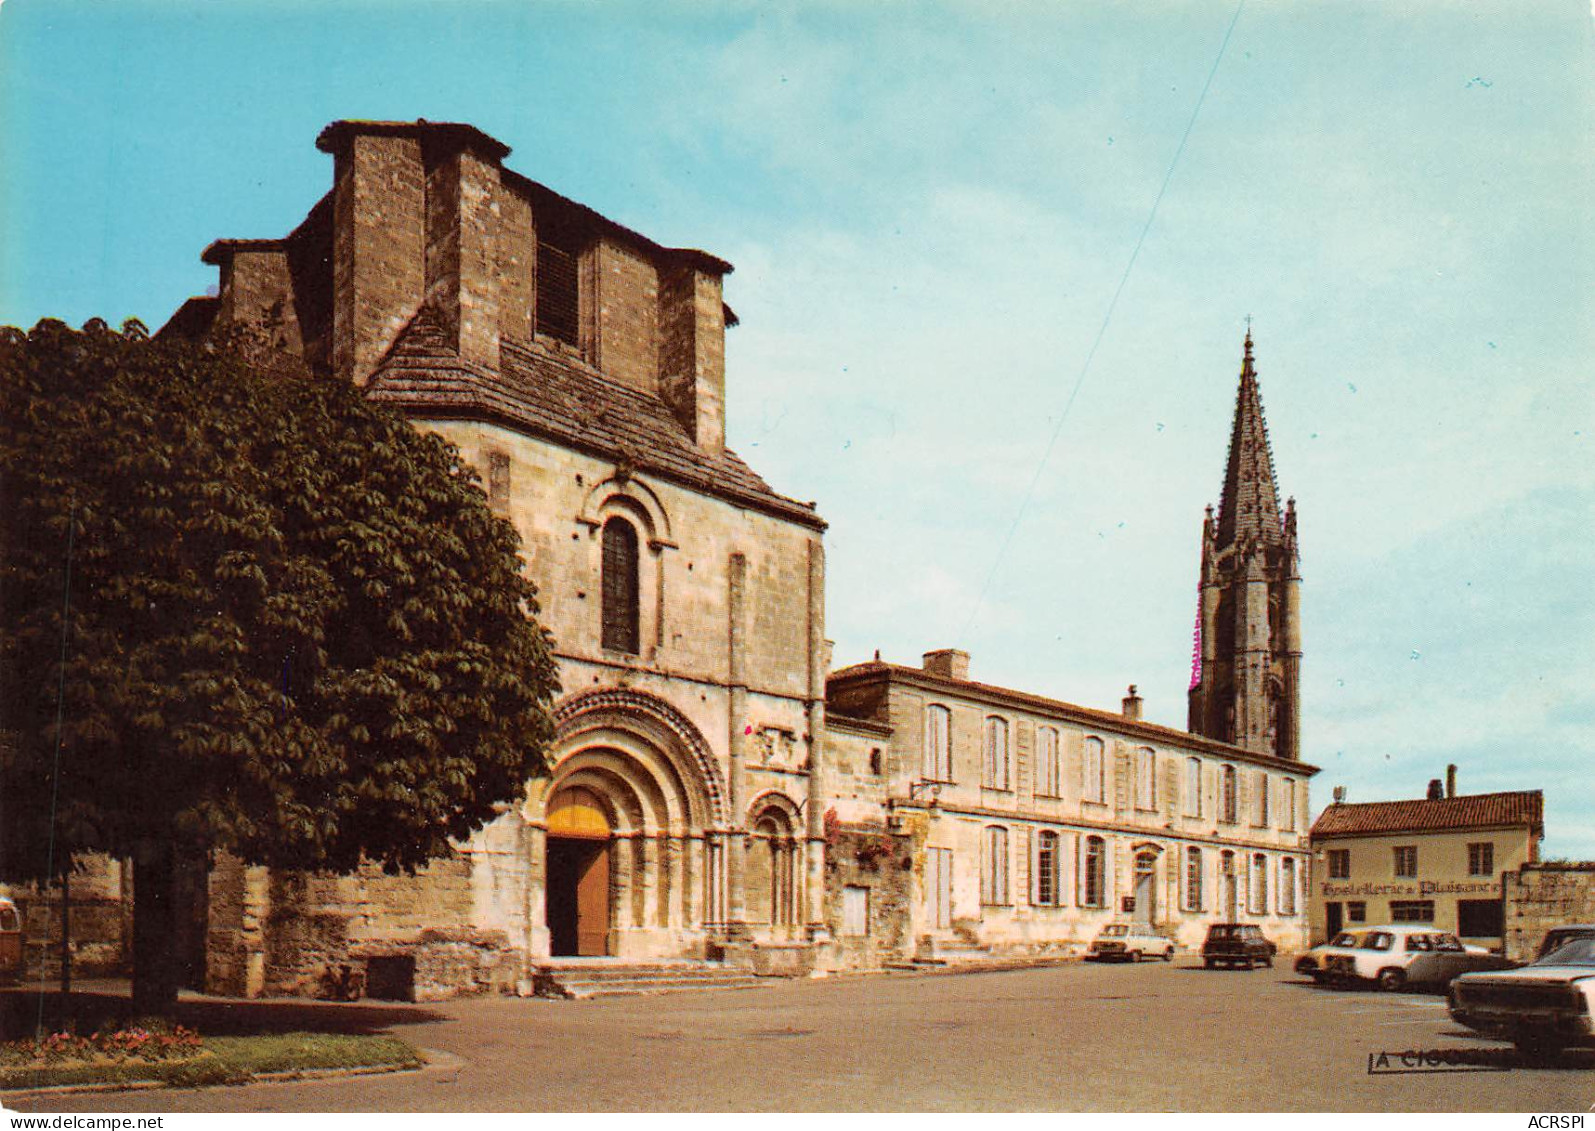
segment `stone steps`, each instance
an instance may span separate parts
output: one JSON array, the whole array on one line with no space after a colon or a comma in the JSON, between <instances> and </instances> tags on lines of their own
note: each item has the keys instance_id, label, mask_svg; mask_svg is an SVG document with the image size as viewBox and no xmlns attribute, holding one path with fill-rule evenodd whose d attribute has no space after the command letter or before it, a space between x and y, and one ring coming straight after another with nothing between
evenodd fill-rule
<instances>
[{"instance_id":1,"label":"stone steps","mask_svg":"<svg viewBox=\"0 0 1595 1131\"><path fill-rule=\"evenodd\" d=\"M536 967L533 983L535 996L571 999L586 999L610 996L628 996L696 990L748 988L767 985L768 981L745 970L712 963L663 963L659 964L553 964Z\"/></svg>"}]
</instances>

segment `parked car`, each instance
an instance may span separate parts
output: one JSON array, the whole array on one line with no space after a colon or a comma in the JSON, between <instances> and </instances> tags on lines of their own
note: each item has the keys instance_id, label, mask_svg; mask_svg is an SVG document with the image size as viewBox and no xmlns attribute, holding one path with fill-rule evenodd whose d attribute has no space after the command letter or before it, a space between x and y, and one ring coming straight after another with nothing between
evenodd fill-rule
<instances>
[{"instance_id":1,"label":"parked car","mask_svg":"<svg viewBox=\"0 0 1595 1131\"><path fill-rule=\"evenodd\" d=\"M1465 946L1455 935L1426 927L1404 926L1384 926L1367 930L1356 947L1346 949L1326 957L1324 964L1327 980L1341 984L1373 982L1382 990L1393 991L1409 986L1445 987L1457 976L1470 971L1504 969L1514 964L1502 956L1476 946Z\"/></svg>"},{"instance_id":2,"label":"parked car","mask_svg":"<svg viewBox=\"0 0 1595 1131\"><path fill-rule=\"evenodd\" d=\"M24 974L24 954L20 914L14 902L7 898L0 897L0 983L21 980Z\"/></svg>"},{"instance_id":3,"label":"parked car","mask_svg":"<svg viewBox=\"0 0 1595 1131\"><path fill-rule=\"evenodd\" d=\"M1522 1053L1532 1056L1550 1056L1569 1046L1595 1044L1595 934L1578 937L1529 964L1514 970L1462 974L1451 983L1447 1008L1453 1021L1490 1036L1512 1041Z\"/></svg>"},{"instance_id":4,"label":"parked car","mask_svg":"<svg viewBox=\"0 0 1595 1131\"><path fill-rule=\"evenodd\" d=\"M1259 963L1271 967L1276 949L1255 924L1228 923L1211 923L1202 950L1204 965L1210 969L1220 965L1230 967L1243 964L1249 970Z\"/></svg>"},{"instance_id":5,"label":"parked car","mask_svg":"<svg viewBox=\"0 0 1595 1131\"><path fill-rule=\"evenodd\" d=\"M1087 960L1112 961L1138 961L1143 957L1171 960L1175 949L1173 940L1154 933L1148 928L1132 924L1114 923L1104 927L1089 947L1086 956Z\"/></svg>"},{"instance_id":6,"label":"parked car","mask_svg":"<svg viewBox=\"0 0 1595 1131\"><path fill-rule=\"evenodd\" d=\"M1548 931L1536 953L1536 960L1577 938L1595 937L1595 924L1568 924L1552 928Z\"/></svg>"},{"instance_id":7,"label":"parked car","mask_svg":"<svg viewBox=\"0 0 1595 1131\"><path fill-rule=\"evenodd\" d=\"M1320 984L1328 980L1329 975L1327 965L1329 958L1336 955L1350 954L1359 946L1370 929L1365 928L1340 932L1327 942L1316 946L1298 956L1294 964L1294 972L1310 977Z\"/></svg>"}]
</instances>

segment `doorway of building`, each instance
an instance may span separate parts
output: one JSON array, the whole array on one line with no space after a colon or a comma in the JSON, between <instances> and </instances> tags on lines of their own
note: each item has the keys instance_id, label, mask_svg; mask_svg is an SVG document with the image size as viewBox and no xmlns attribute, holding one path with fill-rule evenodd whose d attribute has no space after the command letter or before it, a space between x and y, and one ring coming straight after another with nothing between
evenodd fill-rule
<instances>
[{"instance_id":1,"label":"doorway of building","mask_svg":"<svg viewBox=\"0 0 1595 1131\"><path fill-rule=\"evenodd\" d=\"M549 803L545 873L546 914L553 956L599 956L607 954L611 921L611 849L609 821L599 797L589 790L576 787L561 790Z\"/></svg>"},{"instance_id":2,"label":"doorway of building","mask_svg":"<svg viewBox=\"0 0 1595 1131\"><path fill-rule=\"evenodd\" d=\"M929 848L927 854L926 898L929 904L927 918L929 928L937 930L950 930L952 919L952 850L945 848Z\"/></svg>"},{"instance_id":3,"label":"doorway of building","mask_svg":"<svg viewBox=\"0 0 1595 1131\"><path fill-rule=\"evenodd\" d=\"M1156 918L1155 891L1156 854L1151 852L1139 852L1135 858L1135 876L1133 922L1143 930L1149 930Z\"/></svg>"},{"instance_id":4,"label":"doorway of building","mask_svg":"<svg viewBox=\"0 0 1595 1131\"><path fill-rule=\"evenodd\" d=\"M1326 917L1326 930L1328 938L1332 939L1342 932L1343 924L1343 906L1341 902L1334 901L1325 903Z\"/></svg>"},{"instance_id":5,"label":"doorway of building","mask_svg":"<svg viewBox=\"0 0 1595 1131\"><path fill-rule=\"evenodd\" d=\"M1220 858L1221 890L1221 901L1226 922L1237 922L1239 913L1239 899L1238 878L1235 872L1234 852L1223 851Z\"/></svg>"}]
</instances>

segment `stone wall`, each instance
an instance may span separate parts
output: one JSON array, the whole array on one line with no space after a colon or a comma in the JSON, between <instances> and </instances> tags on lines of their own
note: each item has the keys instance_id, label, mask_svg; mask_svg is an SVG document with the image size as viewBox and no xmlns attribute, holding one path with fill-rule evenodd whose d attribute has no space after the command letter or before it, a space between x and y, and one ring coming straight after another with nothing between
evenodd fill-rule
<instances>
[{"instance_id":1,"label":"stone wall","mask_svg":"<svg viewBox=\"0 0 1595 1131\"><path fill-rule=\"evenodd\" d=\"M881 825L844 824L834 818L834 811L826 815L825 917L834 940L836 966L843 969L877 969L890 962L902 962L913 957L914 946L910 931L910 909L916 893L914 838ZM844 909L847 889L866 889L868 906L867 928L863 934L849 932Z\"/></svg>"},{"instance_id":2,"label":"stone wall","mask_svg":"<svg viewBox=\"0 0 1595 1131\"><path fill-rule=\"evenodd\" d=\"M1503 873L1503 884L1507 957L1520 962L1533 958L1547 931L1554 926L1576 923L1595 923L1595 862L1525 864L1516 871Z\"/></svg>"},{"instance_id":3,"label":"stone wall","mask_svg":"<svg viewBox=\"0 0 1595 1131\"><path fill-rule=\"evenodd\" d=\"M78 861L70 879L69 938L74 977L115 976L130 973L132 896L130 870L119 861L93 854ZM21 916L28 978L59 978L62 913L61 885L18 884L0 887L0 893L14 900Z\"/></svg>"}]
</instances>

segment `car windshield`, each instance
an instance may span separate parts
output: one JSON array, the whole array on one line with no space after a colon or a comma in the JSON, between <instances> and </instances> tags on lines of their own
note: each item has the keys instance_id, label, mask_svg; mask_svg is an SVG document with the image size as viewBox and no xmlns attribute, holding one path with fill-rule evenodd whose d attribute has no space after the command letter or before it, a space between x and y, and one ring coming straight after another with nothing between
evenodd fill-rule
<instances>
[{"instance_id":1,"label":"car windshield","mask_svg":"<svg viewBox=\"0 0 1595 1131\"><path fill-rule=\"evenodd\" d=\"M0 931L14 932L19 930L18 914L12 908L0 908Z\"/></svg>"},{"instance_id":2,"label":"car windshield","mask_svg":"<svg viewBox=\"0 0 1595 1131\"><path fill-rule=\"evenodd\" d=\"M1329 944L1330 946L1341 947L1355 947L1358 942L1357 936L1348 932L1343 932L1332 939Z\"/></svg>"},{"instance_id":3,"label":"car windshield","mask_svg":"<svg viewBox=\"0 0 1595 1131\"><path fill-rule=\"evenodd\" d=\"M1466 948L1455 936L1442 934L1434 937L1434 949L1438 951L1455 952L1462 951Z\"/></svg>"},{"instance_id":4,"label":"car windshield","mask_svg":"<svg viewBox=\"0 0 1595 1131\"><path fill-rule=\"evenodd\" d=\"M1395 938L1387 932L1372 932L1361 942L1361 949L1383 951L1391 949Z\"/></svg>"},{"instance_id":5,"label":"car windshield","mask_svg":"<svg viewBox=\"0 0 1595 1131\"><path fill-rule=\"evenodd\" d=\"M1574 939L1536 960L1535 965L1582 965L1595 966L1595 937L1586 936Z\"/></svg>"},{"instance_id":6,"label":"car windshield","mask_svg":"<svg viewBox=\"0 0 1595 1131\"><path fill-rule=\"evenodd\" d=\"M1104 937L1121 937L1127 935L1129 929L1124 925L1111 925L1104 928L1100 934Z\"/></svg>"}]
</instances>

